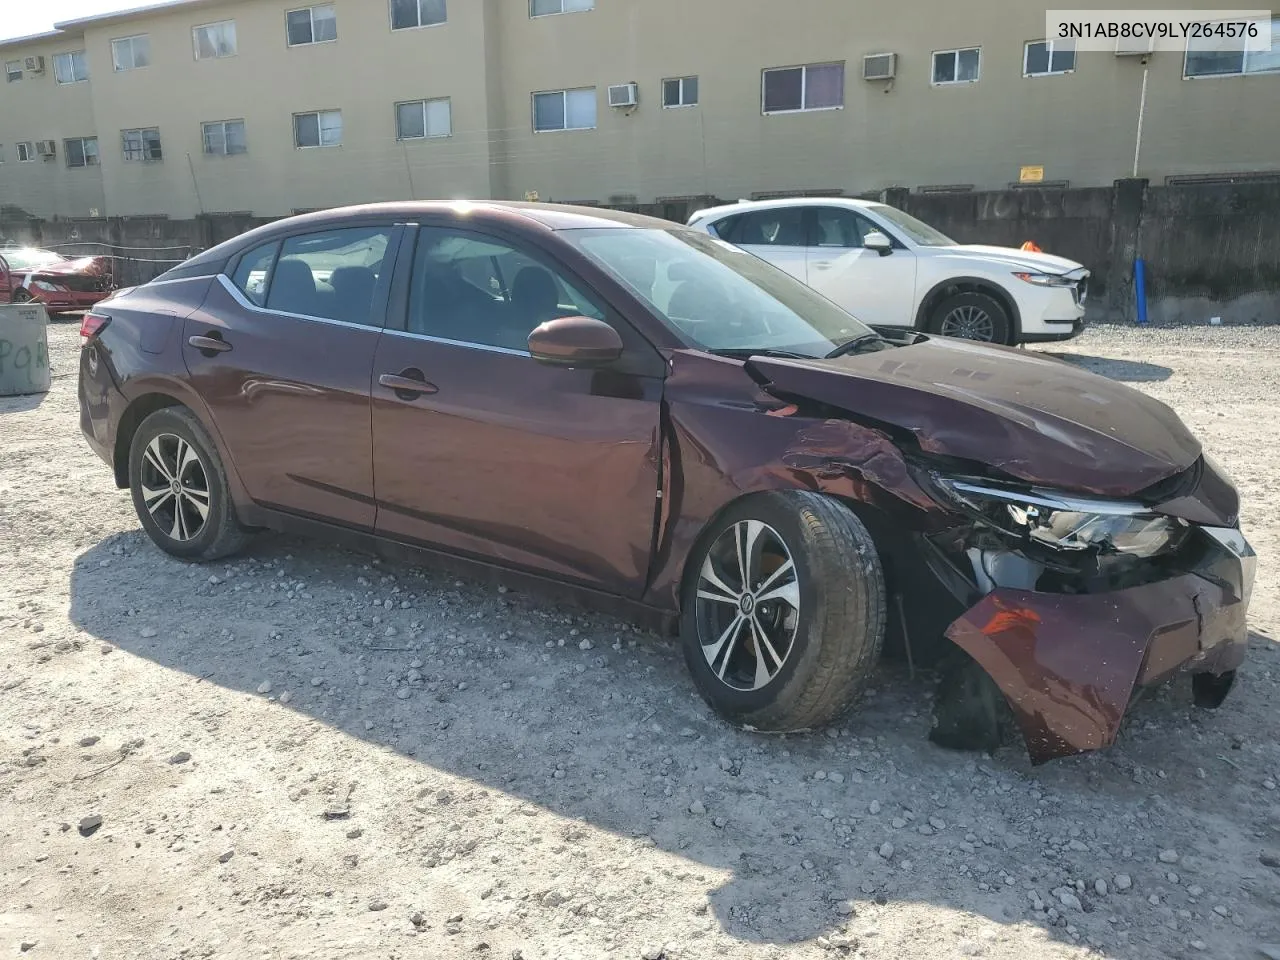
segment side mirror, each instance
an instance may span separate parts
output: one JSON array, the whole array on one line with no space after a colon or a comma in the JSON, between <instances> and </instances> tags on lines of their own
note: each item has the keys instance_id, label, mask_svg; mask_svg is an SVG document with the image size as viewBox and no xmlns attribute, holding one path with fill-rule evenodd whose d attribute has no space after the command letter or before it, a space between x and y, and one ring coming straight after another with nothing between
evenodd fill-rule
<instances>
[{"instance_id":1,"label":"side mirror","mask_svg":"<svg viewBox=\"0 0 1280 960\"><path fill-rule=\"evenodd\" d=\"M890 255L893 251L893 247L891 239L886 235L878 231L871 231L863 239L863 248L877 252L881 257Z\"/></svg>"},{"instance_id":2,"label":"side mirror","mask_svg":"<svg viewBox=\"0 0 1280 960\"><path fill-rule=\"evenodd\" d=\"M535 360L553 365L586 367L601 366L617 360L623 353L623 343L617 331L611 326L594 318L575 316L554 319L543 323L533 330L528 339L529 352Z\"/></svg>"}]
</instances>

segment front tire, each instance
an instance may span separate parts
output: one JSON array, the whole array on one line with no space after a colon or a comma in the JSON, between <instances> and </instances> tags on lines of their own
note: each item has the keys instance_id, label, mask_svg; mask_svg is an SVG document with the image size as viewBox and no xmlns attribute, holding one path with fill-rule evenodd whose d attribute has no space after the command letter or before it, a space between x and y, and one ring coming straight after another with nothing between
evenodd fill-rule
<instances>
[{"instance_id":1,"label":"front tire","mask_svg":"<svg viewBox=\"0 0 1280 960\"><path fill-rule=\"evenodd\" d=\"M1011 320L1006 309L996 298L984 293L963 292L944 298L933 310L930 317L929 330L939 335L996 344L1013 344Z\"/></svg>"},{"instance_id":2,"label":"front tire","mask_svg":"<svg viewBox=\"0 0 1280 960\"><path fill-rule=\"evenodd\" d=\"M752 495L731 506L705 533L691 554L683 591L681 636L686 662L699 693L719 715L732 724L759 731L786 732L817 728L842 716L850 707L879 659L886 626L885 586L881 564L870 534L857 516L836 500L809 491Z\"/></svg>"},{"instance_id":3,"label":"front tire","mask_svg":"<svg viewBox=\"0 0 1280 960\"><path fill-rule=\"evenodd\" d=\"M250 533L239 523L229 491L226 473L212 441L194 414L184 407L166 407L143 419L132 439L129 464L130 487L136 511L145 531L157 546L174 557L191 561L213 561L236 553L250 540Z\"/></svg>"}]
</instances>

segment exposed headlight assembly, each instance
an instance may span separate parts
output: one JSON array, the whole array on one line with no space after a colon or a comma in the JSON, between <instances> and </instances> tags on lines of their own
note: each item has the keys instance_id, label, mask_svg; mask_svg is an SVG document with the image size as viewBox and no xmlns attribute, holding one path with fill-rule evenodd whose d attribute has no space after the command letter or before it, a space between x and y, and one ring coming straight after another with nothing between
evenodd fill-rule
<instances>
[{"instance_id":1,"label":"exposed headlight assembly","mask_svg":"<svg viewBox=\"0 0 1280 960\"><path fill-rule=\"evenodd\" d=\"M1082 497L1035 488L1023 489L978 481L934 476L937 486L966 511L996 528L1025 542L1065 553L1092 553L1098 555L1124 555L1137 558L1149 558L1176 548L1187 534L1188 525L1179 519L1156 515L1140 503Z\"/></svg>"}]
</instances>

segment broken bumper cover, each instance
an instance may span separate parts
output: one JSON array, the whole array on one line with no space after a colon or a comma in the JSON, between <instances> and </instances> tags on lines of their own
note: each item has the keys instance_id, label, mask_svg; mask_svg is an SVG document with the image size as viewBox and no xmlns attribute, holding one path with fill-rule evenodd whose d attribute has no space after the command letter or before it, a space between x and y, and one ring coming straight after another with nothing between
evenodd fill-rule
<instances>
[{"instance_id":1,"label":"broken bumper cover","mask_svg":"<svg viewBox=\"0 0 1280 960\"><path fill-rule=\"evenodd\" d=\"M1227 528L1200 528L1210 547L1194 569L1166 580L1101 594L1057 594L997 587L950 626L946 635L979 663L1000 688L1015 713L1034 765L1113 744L1136 687L1162 681L1178 673L1228 675L1242 663L1247 645L1246 613L1257 557L1238 530Z\"/></svg>"}]
</instances>

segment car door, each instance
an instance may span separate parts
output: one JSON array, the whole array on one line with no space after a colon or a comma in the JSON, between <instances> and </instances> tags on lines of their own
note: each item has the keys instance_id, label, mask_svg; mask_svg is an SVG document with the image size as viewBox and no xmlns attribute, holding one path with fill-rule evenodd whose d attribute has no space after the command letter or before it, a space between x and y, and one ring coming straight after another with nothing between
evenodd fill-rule
<instances>
[{"instance_id":1,"label":"car door","mask_svg":"<svg viewBox=\"0 0 1280 960\"><path fill-rule=\"evenodd\" d=\"M444 226L424 226L417 231L415 248L402 247L390 320L374 357L373 442L378 532L393 539L438 545L450 551L552 575L636 598L645 586L655 524L660 472L660 405L664 365L646 341L554 261L501 236ZM546 319L587 314L615 325L627 347L613 368L592 370L542 364L528 355L527 334Z\"/></svg>"},{"instance_id":2,"label":"car door","mask_svg":"<svg viewBox=\"0 0 1280 960\"><path fill-rule=\"evenodd\" d=\"M725 225L723 231L715 230L718 236L781 268L802 282L808 282L805 213L803 206L765 208L734 215L730 223L720 222Z\"/></svg>"},{"instance_id":3,"label":"car door","mask_svg":"<svg viewBox=\"0 0 1280 960\"><path fill-rule=\"evenodd\" d=\"M863 247L863 238L870 232L877 231L894 238L865 216L845 207L814 207L807 251L809 285L867 324L894 326L912 326L917 263L915 255L896 241L888 256Z\"/></svg>"},{"instance_id":4,"label":"car door","mask_svg":"<svg viewBox=\"0 0 1280 960\"><path fill-rule=\"evenodd\" d=\"M231 263L231 274L217 277L202 307L184 321L182 348L192 384L204 400L249 496L264 506L372 530L375 516L370 415L370 377L385 310L389 275L401 229L388 222L326 227L266 242Z\"/></svg>"},{"instance_id":5,"label":"car door","mask_svg":"<svg viewBox=\"0 0 1280 960\"><path fill-rule=\"evenodd\" d=\"M9 303L12 299L13 287L12 274L7 260L0 254L0 303Z\"/></svg>"}]
</instances>

